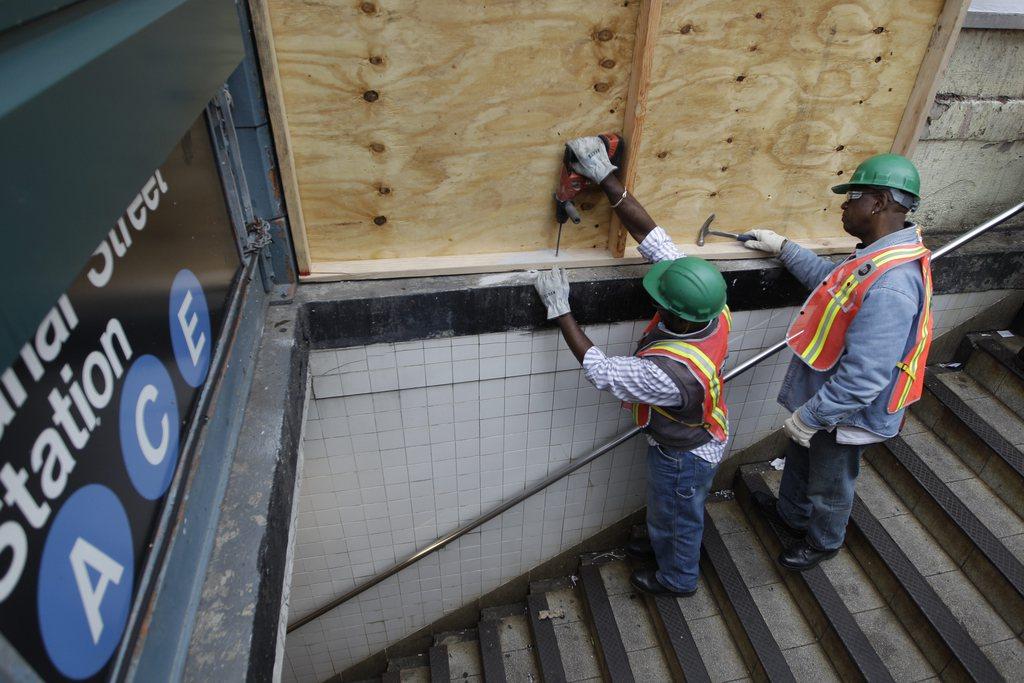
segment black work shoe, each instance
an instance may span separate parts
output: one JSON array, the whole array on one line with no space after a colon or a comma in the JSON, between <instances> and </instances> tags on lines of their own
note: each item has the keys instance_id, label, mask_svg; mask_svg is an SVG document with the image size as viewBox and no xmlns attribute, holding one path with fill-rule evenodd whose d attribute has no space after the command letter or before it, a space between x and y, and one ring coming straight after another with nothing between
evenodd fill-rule
<instances>
[{"instance_id":1,"label":"black work shoe","mask_svg":"<svg viewBox=\"0 0 1024 683\"><path fill-rule=\"evenodd\" d=\"M785 568L796 571L804 571L813 568L822 561L837 555L838 549L826 551L817 550L808 545L806 541L799 541L781 552L778 558L779 564Z\"/></svg>"},{"instance_id":2,"label":"black work shoe","mask_svg":"<svg viewBox=\"0 0 1024 683\"><path fill-rule=\"evenodd\" d=\"M777 499L766 493L761 491L756 491L752 493L752 498L759 513L773 524L774 528L790 540L799 540L804 538L805 534L803 530L797 529L791 526L782 518L777 509Z\"/></svg>"},{"instance_id":3,"label":"black work shoe","mask_svg":"<svg viewBox=\"0 0 1024 683\"><path fill-rule=\"evenodd\" d=\"M656 577L656 570L652 569L639 569L632 572L630 579L631 585L643 592L653 595L664 595L674 597L685 597L690 596L696 593L696 588L690 591L683 592L675 591L662 584Z\"/></svg>"},{"instance_id":4,"label":"black work shoe","mask_svg":"<svg viewBox=\"0 0 1024 683\"><path fill-rule=\"evenodd\" d=\"M638 538L634 537L629 540L625 546L625 552L631 557L640 560L654 560L655 554L648 538Z\"/></svg>"}]
</instances>

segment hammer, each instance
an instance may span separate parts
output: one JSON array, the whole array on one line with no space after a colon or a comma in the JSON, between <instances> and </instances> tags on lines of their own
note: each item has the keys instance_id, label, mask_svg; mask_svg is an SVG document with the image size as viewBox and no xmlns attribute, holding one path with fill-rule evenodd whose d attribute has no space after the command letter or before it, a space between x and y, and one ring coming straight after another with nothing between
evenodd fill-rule
<instances>
[{"instance_id":1,"label":"hammer","mask_svg":"<svg viewBox=\"0 0 1024 683\"><path fill-rule=\"evenodd\" d=\"M745 242L755 238L751 235L739 234L723 231L713 230L709 228L716 216L713 212L704 222L700 229L696 242L696 246L704 246L705 239L708 234L725 237L729 237L741 242Z\"/></svg>"}]
</instances>

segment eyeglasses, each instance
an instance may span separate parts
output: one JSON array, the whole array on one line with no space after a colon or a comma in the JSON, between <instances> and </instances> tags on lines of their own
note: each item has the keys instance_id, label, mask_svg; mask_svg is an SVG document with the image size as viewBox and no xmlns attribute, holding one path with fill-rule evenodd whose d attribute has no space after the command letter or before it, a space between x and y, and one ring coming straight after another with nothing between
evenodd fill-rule
<instances>
[{"instance_id":1,"label":"eyeglasses","mask_svg":"<svg viewBox=\"0 0 1024 683\"><path fill-rule=\"evenodd\" d=\"M877 196L879 193L874 192L865 190L859 191L849 191L846 196L848 201L852 201L860 198L866 195L873 195Z\"/></svg>"}]
</instances>

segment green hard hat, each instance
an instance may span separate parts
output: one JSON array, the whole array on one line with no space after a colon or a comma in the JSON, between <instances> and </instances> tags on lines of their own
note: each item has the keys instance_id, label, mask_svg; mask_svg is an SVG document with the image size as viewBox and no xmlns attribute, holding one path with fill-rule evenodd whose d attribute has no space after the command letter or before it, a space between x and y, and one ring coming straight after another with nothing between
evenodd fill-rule
<instances>
[{"instance_id":1,"label":"green hard hat","mask_svg":"<svg viewBox=\"0 0 1024 683\"><path fill-rule=\"evenodd\" d=\"M698 257L688 256L672 260L665 260L654 264L642 281L645 289L658 305L683 319L693 322L706 322L718 315L726 306L726 283L719 270L707 261Z\"/></svg>"},{"instance_id":2,"label":"green hard hat","mask_svg":"<svg viewBox=\"0 0 1024 683\"><path fill-rule=\"evenodd\" d=\"M920 199L920 179L918 171L913 162L901 155L887 153L873 156L867 159L858 165L848 183L839 184L831 188L832 192L839 194L844 194L859 186L868 186L892 188L906 192Z\"/></svg>"}]
</instances>

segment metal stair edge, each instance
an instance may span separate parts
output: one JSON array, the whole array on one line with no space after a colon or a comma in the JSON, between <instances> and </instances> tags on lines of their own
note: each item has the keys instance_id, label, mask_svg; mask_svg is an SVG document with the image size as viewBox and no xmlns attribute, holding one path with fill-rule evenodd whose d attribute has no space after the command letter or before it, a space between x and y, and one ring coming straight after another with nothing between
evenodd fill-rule
<instances>
[{"instance_id":1,"label":"metal stair edge","mask_svg":"<svg viewBox=\"0 0 1024 683\"><path fill-rule=\"evenodd\" d=\"M428 656L431 681L435 683L447 682L451 680L448 658L448 647L445 645L433 645L428 652Z\"/></svg>"},{"instance_id":2,"label":"metal stair edge","mask_svg":"<svg viewBox=\"0 0 1024 683\"><path fill-rule=\"evenodd\" d=\"M545 594L532 593L527 596L528 614L531 632L533 636L535 646L534 650L539 670L545 682L550 683L566 683L566 676L557 640L554 631L553 625L549 619L540 619L540 612L549 608Z\"/></svg>"},{"instance_id":3,"label":"metal stair edge","mask_svg":"<svg viewBox=\"0 0 1024 683\"><path fill-rule=\"evenodd\" d=\"M925 377L925 387L940 403L954 414L971 431L1002 459L1020 476L1024 478L1024 452L1005 438L976 411L968 405L937 377L939 373L929 370Z\"/></svg>"},{"instance_id":4,"label":"metal stair edge","mask_svg":"<svg viewBox=\"0 0 1024 683\"><path fill-rule=\"evenodd\" d=\"M971 334L969 338L974 348L987 354L1008 371L1015 376L1018 382L1024 384L1024 367L1013 352L996 339L989 335Z\"/></svg>"},{"instance_id":5,"label":"metal stair edge","mask_svg":"<svg viewBox=\"0 0 1024 683\"><path fill-rule=\"evenodd\" d=\"M856 493L850 521L896 579L906 595L929 623L936 634L955 659L974 680L1003 680L997 669L974 641L927 581L862 500Z\"/></svg>"},{"instance_id":6,"label":"metal stair edge","mask_svg":"<svg viewBox=\"0 0 1024 683\"><path fill-rule=\"evenodd\" d=\"M610 602L599 568L600 561L587 557L582 559L580 567L581 580L586 607L590 617L590 624L596 636L595 641L599 657L605 672L613 682L633 682L635 679Z\"/></svg>"},{"instance_id":7,"label":"metal stair edge","mask_svg":"<svg viewBox=\"0 0 1024 683\"><path fill-rule=\"evenodd\" d=\"M868 681L893 681L892 675L839 594L832 581L820 566L801 572L787 572L801 581L837 639L843 653L833 653L833 663L839 668L839 662L835 662L835 655L843 657L848 665ZM756 472L748 466L740 469L737 492L751 494L758 491L772 495L762 473ZM782 535L772 520L753 521L756 511L751 510L750 502L741 502L744 511L751 520L754 533L759 536L758 528L767 529L771 535L775 546L782 548L786 545ZM822 645L826 643L825 632L818 635ZM738 500L743 501L743 496L737 495ZM817 621L806 614L810 621Z\"/></svg>"},{"instance_id":8,"label":"metal stair edge","mask_svg":"<svg viewBox=\"0 0 1024 683\"><path fill-rule=\"evenodd\" d=\"M482 617L478 624L478 630L483 676L485 683L502 683L508 680L502 655L498 630L498 620Z\"/></svg>"},{"instance_id":9,"label":"metal stair edge","mask_svg":"<svg viewBox=\"0 0 1024 683\"><path fill-rule=\"evenodd\" d=\"M898 435L884 443L885 448L942 510L950 521L964 534L1019 595L1024 596L1024 564L1008 550L1006 546L967 506L939 477L927 463L902 436Z\"/></svg>"},{"instance_id":10,"label":"metal stair edge","mask_svg":"<svg viewBox=\"0 0 1024 683\"><path fill-rule=\"evenodd\" d=\"M775 681L790 681L795 683L795 677L776 640L769 629L727 548L705 504L702 550L727 597L724 606L731 610L741 626L748 642L768 679Z\"/></svg>"},{"instance_id":11,"label":"metal stair edge","mask_svg":"<svg viewBox=\"0 0 1024 683\"><path fill-rule=\"evenodd\" d=\"M649 605L653 605L653 613L656 629L671 653L673 657L666 657L677 673L688 683L708 683L712 680L694 639L692 631L687 623L676 598L663 596L645 596Z\"/></svg>"}]
</instances>

